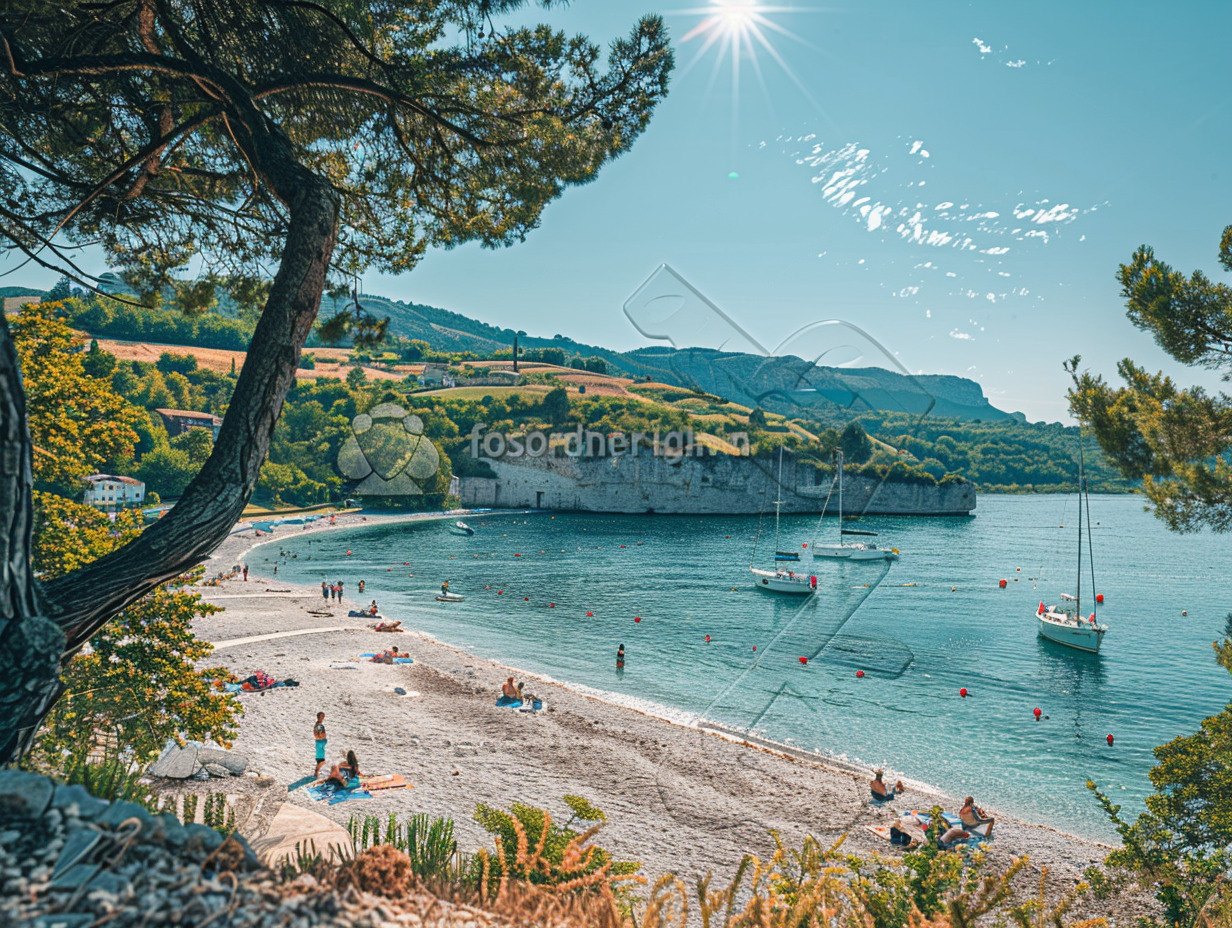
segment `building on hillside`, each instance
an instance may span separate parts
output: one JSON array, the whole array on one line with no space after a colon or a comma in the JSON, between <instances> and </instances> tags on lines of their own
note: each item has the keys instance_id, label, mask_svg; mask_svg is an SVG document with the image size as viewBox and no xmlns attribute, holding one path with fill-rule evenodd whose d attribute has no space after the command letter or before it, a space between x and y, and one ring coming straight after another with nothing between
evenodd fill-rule
<instances>
[{"instance_id":1,"label":"building on hillside","mask_svg":"<svg viewBox=\"0 0 1232 928\"><path fill-rule=\"evenodd\" d=\"M23 306L28 304L35 305L41 303L41 297L37 296L11 296L9 297L3 297L3 311L5 315L19 312Z\"/></svg>"},{"instance_id":2,"label":"building on hillside","mask_svg":"<svg viewBox=\"0 0 1232 928\"><path fill-rule=\"evenodd\" d=\"M424 370L420 377L421 384L425 387L452 387L456 385L455 379L448 369L447 365L440 363L429 363L424 365Z\"/></svg>"},{"instance_id":3,"label":"building on hillside","mask_svg":"<svg viewBox=\"0 0 1232 928\"><path fill-rule=\"evenodd\" d=\"M206 428L211 430L213 438L217 439L222 422L220 417L205 412L160 408L155 410L162 418L169 436L174 437L182 434L193 428Z\"/></svg>"},{"instance_id":4,"label":"building on hillside","mask_svg":"<svg viewBox=\"0 0 1232 928\"><path fill-rule=\"evenodd\" d=\"M95 474L86 478L83 502L87 505L109 512L142 505L145 499L145 483L132 477L102 474Z\"/></svg>"}]
</instances>

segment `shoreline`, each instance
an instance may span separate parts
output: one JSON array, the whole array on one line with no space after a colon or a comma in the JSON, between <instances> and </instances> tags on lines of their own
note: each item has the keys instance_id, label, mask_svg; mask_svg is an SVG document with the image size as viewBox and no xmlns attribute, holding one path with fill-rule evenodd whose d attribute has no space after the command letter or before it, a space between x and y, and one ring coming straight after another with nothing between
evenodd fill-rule
<instances>
[{"instance_id":1,"label":"shoreline","mask_svg":"<svg viewBox=\"0 0 1232 928\"><path fill-rule=\"evenodd\" d=\"M310 771L312 707L319 704L332 725L329 757L352 742L365 768L377 773L403 773L416 786L359 802L323 807L294 792L285 798L343 824L352 816L422 811L454 817L461 847L472 850L491 841L470 819L477 801L504 807L517 800L559 811L559 796L576 791L608 812L610 822L597 841L617 854L641 859L651 879L670 869L684 874L732 871L746 851L767 858L774 848L767 829L779 830L787 844L798 844L806 834L838 840L860 853L891 853L891 846L861 826L888 825L899 812L871 807L866 799L868 770L852 761L705 723L668 707L633 705L613 694L510 667L410 628L405 639L391 639L320 605L319 590L255 576L246 583L237 579L197 589L208 603L218 598L227 611L195 622L196 633L220 647L209 659L244 675L257 669L302 680L300 688L247 695L235 749L254 758L252 766L284 786ZM999 814L995 840L987 847L996 864L1029 853L1033 867L1048 866L1059 884L1074 885L1086 866L1103 860L1111 845ZM509 673L533 682L548 711L531 715L494 707L500 680ZM469 514L463 510L448 513L342 514L334 525L311 523L293 535L401 521L443 520ZM381 649L406 640L416 663L408 666L360 665L342 669L346 655ZM895 807L902 811L939 804L955 810L959 803L940 788L905 779L908 793ZM279 536L252 538L245 530L229 537L211 558L231 566ZM291 587L291 594L268 595L260 587ZM410 691L406 697L392 695L394 684ZM330 648L337 658L316 657Z\"/></svg>"}]
</instances>

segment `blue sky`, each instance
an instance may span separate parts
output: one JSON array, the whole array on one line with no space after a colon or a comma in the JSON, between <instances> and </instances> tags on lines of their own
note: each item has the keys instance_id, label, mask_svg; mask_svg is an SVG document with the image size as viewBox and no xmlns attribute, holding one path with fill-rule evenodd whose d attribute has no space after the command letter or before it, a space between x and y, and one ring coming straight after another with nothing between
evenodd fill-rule
<instances>
[{"instance_id":1,"label":"blue sky","mask_svg":"<svg viewBox=\"0 0 1232 928\"><path fill-rule=\"evenodd\" d=\"M694 62L706 36L681 41L714 4L706 0L659 6L634 0L575 0L569 6L532 15L605 42L626 32L641 13L662 12L673 35L679 61L668 98L635 148L588 185L565 192L525 243L493 253L473 246L429 253L414 271L400 277L367 275L366 290L457 311L499 325L624 349L649 344L622 315L622 303L660 263L667 262L768 346L811 321L840 318L866 330L911 371L965 375L978 381L994 404L1041 420L1067 419L1062 360L1080 352L1089 367L1115 377L1115 362L1126 355L1190 382L1218 383L1214 376L1180 369L1125 319L1115 274L1137 245L1148 242L1173 266L1223 276L1215 260L1221 229L1232 220L1232 171L1226 166L1232 110L1225 42L1232 26L1232 4L1221 2L1146 3L1139 0L1031 3L859 0L843 5L762 2L763 17L795 38L761 27L790 74L756 40L740 54L738 92L733 89L731 57L712 47ZM32 272L5 282L49 286L55 275ZM698 331L695 343L709 345L712 332Z\"/></svg>"},{"instance_id":2,"label":"blue sky","mask_svg":"<svg viewBox=\"0 0 1232 928\"><path fill-rule=\"evenodd\" d=\"M624 319L621 303L663 261L771 346L806 322L837 317L863 327L913 371L955 373L978 379L995 405L1044 420L1066 419L1062 360L1080 352L1090 368L1115 376L1115 362L1126 355L1175 373L1186 383L1203 378L1174 364L1125 319L1115 270L1144 241L1174 266L1220 274L1215 258L1220 231L1232 218L1228 154L1232 105L1224 43L1232 25L1232 3L1194 2L1161 6L1140 2L924 3L880 0L834 5L776 3L764 16L799 39L762 28L795 80L756 42L761 82L747 51L741 56L739 93L733 95L730 54L719 63L716 45L686 71L705 39L679 40L703 20L704 2L676 7L580 0L547 16L559 27L607 40L623 32L643 12L662 11L675 39L678 64L669 96L631 152L547 209L541 227L524 243L497 253L470 247L429 254L415 271L401 278L368 277L369 290L455 310L496 324L623 349L647 343ZM845 206L843 180L857 183Z\"/></svg>"}]
</instances>

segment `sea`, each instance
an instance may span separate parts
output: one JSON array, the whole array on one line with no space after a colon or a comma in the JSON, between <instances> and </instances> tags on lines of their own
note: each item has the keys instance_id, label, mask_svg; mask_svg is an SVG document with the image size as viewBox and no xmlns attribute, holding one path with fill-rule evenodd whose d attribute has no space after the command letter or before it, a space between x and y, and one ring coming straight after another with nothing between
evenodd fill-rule
<instances>
[{"instance_id":1,"label":"sea","mask_svg":"<svg viewBox=\"0 0 1232 928\"><path fill-rule=\"evenodd\" d=\"M755 590L748 567L770 566L775 544L774 516L617 515L570 513L488 513L464 517L476 534L457 535L451 520L356 527L308 537L287 526L248 557L255 572L307 584L344 580L348 603L377 601L383 614L476 654L681 723L712 724L866 766L885 765L898 775L1072 833L1106 840L1114 833L1087 784L1092 781L1130 814L1142 808L1155 746L1191 732L1229 701L1232 679L1214 660L1211 643L1222 636L1232 602L1232 548L1211 534L1172 535L1131 495L1092 496L1082 581L1082 608L1109 626L1100 655L1084 654L1038 638L1037 608L1076 591L1078 506L1076 496L983 496L973 517L874 517L858 524L901 552L899 562L809 561L805 545L838 539L836 519L784 515L776 547L804 555L799 568L819 577L817 594L804 598ZM465 601L446 604L434 600L444 579ZM625 646L625 666L615 666L619 645Z\"/></svg>"}]
</instances>

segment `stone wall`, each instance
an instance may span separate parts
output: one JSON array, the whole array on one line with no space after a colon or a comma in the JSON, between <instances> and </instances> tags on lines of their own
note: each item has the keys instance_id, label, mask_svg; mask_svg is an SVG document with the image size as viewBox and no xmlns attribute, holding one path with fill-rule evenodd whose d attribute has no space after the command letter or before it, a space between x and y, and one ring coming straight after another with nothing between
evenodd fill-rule
<instances>
[{"instance_id":1,"label":"stone wall","mask_svg":"<svg viewBox=\"0 0 1232 928\"><path fill-rule=\"evenodd\" d=\"M524 508L629 513L756 514L779 497L776 461L726 455L699 457L672 457L643 454L592 458L560 456L522 457L516 462L483 458L496 474L495 478L466 476L460 479L461 504L468 507ZM975 488L966 483L941 487L902 483L879 483L873 479L849 476L845 479L843 512L850 514L970 515L976 506ZM783 513L819 513L826 505L831 478L811 465L784 461L782 483ZM827 512L838 513L837 491L830 496Z\"/></svg>"}]
</instances>

